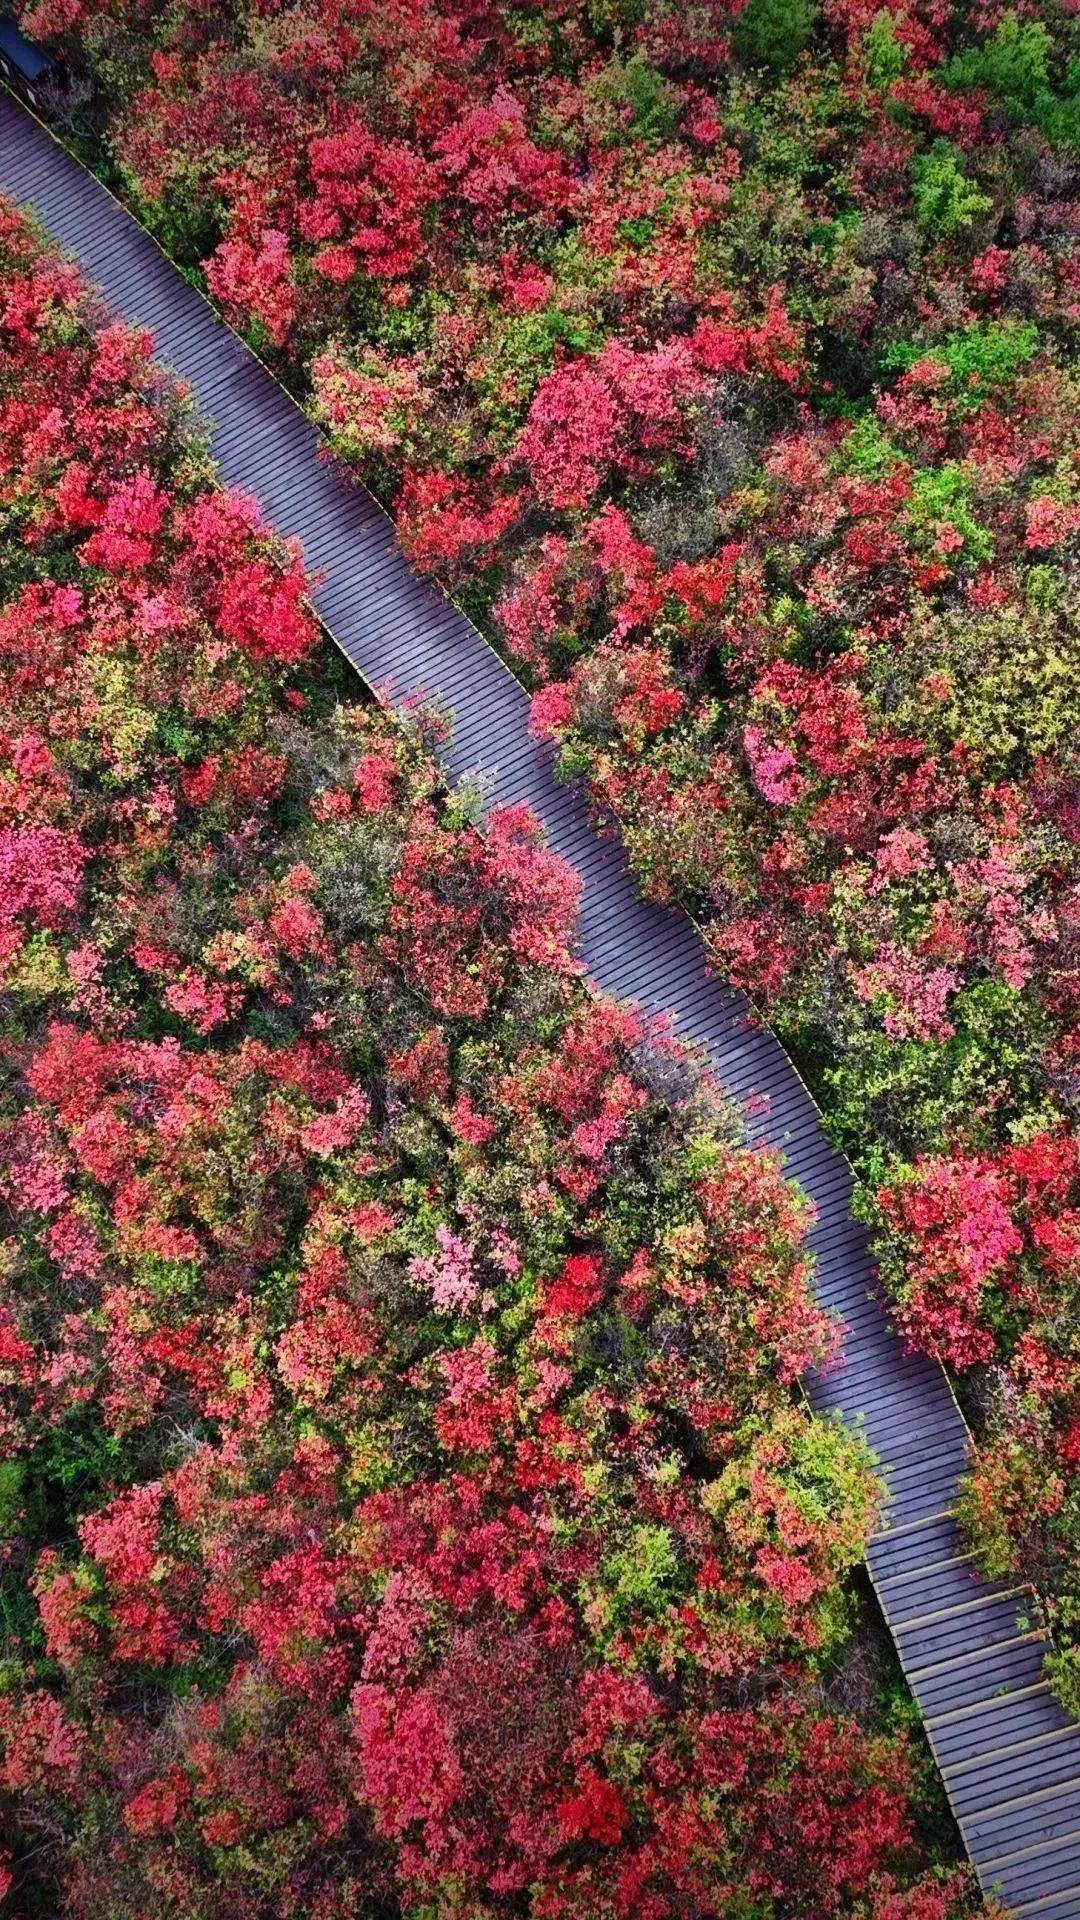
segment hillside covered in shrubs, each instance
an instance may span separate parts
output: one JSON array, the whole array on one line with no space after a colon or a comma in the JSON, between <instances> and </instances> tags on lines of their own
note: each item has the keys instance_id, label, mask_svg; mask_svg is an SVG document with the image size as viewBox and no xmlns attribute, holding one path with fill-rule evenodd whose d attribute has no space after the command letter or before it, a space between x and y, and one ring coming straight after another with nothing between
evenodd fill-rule
<instances>
[{"instance_id":1,"label":"hillside covered in shrubs","mask_svg":"<svg viewBox=\"0 0 1080 1920\"><path fill-rule=\"evenodd\" d=\"M1070 8L833 0L454 4L454 0L148 7L135 0L40 0L23 19L69 48L96 84L74 118L141 215L299 391L397 515L414 559L446 577L534 686L536 723L624 837L646 889L685 900L705 920L723 970L747 986L811 1079L835 1138L854 1158L904 1330L957 1374L983 1444L967 1507L990 1565L1036 1573L1057 1626L1056 1684L1075 1705L1080 1604L1080 1174L1076 1126L1078 954L1077 594L1080 43Z\"/></svg>"},{"instance_id":2,"label":"hillside covered in shrubs","mask_svg":"<svg viewBox=\"0 0 1080 1920\"><path fill-rule=\"evenodd\" d=\"M962 1920L983 1911L964 1874L932 1863L920 1839L936 1806L927 1762L880 1699L858 1722L838 1704L855 1603L845 1576L861 1554L878 1493L861 1443L808 1413L793 1383L834 1337L811 1295L804 1205L771 1157L742 1145L720 1100L663 1033L585 992L573 954L575 881L519 812L476 821L471 798L439 790L423 713L407 726L365 705L311 619L299 564L242 499L219 491L181 399L149 359L147 339L97 315L73 272L0 203L0 1069L0 1899L13 1914L58 1920L387 1920L391 1918Z\"/></svg>"}]
</instances>

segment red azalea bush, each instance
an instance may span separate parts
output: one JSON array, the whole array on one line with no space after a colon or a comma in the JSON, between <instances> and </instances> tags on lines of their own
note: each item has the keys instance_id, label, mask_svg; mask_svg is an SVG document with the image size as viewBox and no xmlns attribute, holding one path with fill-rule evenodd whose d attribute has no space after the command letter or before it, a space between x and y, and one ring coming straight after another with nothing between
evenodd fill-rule
<instances>
[{"instance_id":1,"label":"red azalea bush","mask_svg":"<svg viewBox=\"0 0 1080 1920\"><path fill-rule=\"evenodd\" d=\"M1077 958L1076 559L1080 512L1075 433L1080 50L1070 9L788 0L490 6L435 0L371 7L271 0L213 18L196 5L149 13L133 0L42 0L23 17L86 55L99 83L95 122L138 209L261 349L299 369L334 442L393 503L416 561L446 574L536 686L536 723L620 828L646 887L691 902L706 920L727 974L746 985L810 1074L837 1138L857 1162L909 1337L977 1381L986 1477L1022 1513L1032 1476L1043 1485L1040 1564L1066 1642L1080 1611L1075 1425L1080 1413L1075 1250L1034 1236L1010 1155L1075 1152ZM1025 1241L1023 1285L988 1245L968 1259L965 1224L988 1196L1004 1242ZM960 1235L959 1276L935 1272L942 1220ZM1013 1533L1012 1563L1031 1565L1027 1528Z\"/></svg>"},{"instance_id":2,"label":"red azalea bush","mask_svg":"<svg viewBox=\"0 0 1080 1920\"><path fill-rule=\"evenodd\" d=\"M0 205L0 664L3 1040L0 1110L0 1370L3 1662L0 1671L1 1888L22 1912L111 1920L429 1915L618 1920L726 1913L948 1920L979 1910L965 1875L924 1870L914 1832L924 1787L905 1738L834 1711L824 1683L848 1629L843 1576L861 1554L876 1489L862 1445L807 1413L793 1382L833 1337L809 1290L805 1207L769 1155L740 1146L718 1099L664 1035L583 992L573 959L573 879L518 812L492 817L482 838L439 787L420 731L345 700L308 611L300 568L244 501L217 491L181 407L136 333L99 323L70 271Z\"/></svg>"}]
</instances>

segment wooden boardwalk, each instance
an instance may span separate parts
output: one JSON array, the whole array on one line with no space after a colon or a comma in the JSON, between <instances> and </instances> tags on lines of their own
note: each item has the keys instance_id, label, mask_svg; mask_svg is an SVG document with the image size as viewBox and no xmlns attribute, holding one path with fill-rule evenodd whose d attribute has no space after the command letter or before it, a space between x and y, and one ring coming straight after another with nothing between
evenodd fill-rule
<instances>
[{"instance_id":1,"label":"wooden boardwalk","mask_svg":"<svg viewBox=\"0 0 1080 1920\"><path fill-rule=\"evenodd\" d=\"M602 989L674 1016L677 1030L703 1050L734 1097L765 1096L767 1111L754 1110L752 1133L778 1147L818 1210L813 1236L819 1296L845 1321L845 1362L834 1374L806 1382L814 1408L858 1420L886 1475L889 1497L883 1524L868 1553L870 1570L968 1847L986 1889L995 1888L1023 1920L1080 1920L1080 1727L1056 1705L1041 1676L1042 1640L1031 1624L1031 1596L979 1577L949 1512L967 1455L968 1432L939 1368L903 1350L876 1295L864 1232L850 1217L851 1173L824 1140L818 1112L775 1038L749 1024L743 1000L706 971L702 940L688 918L641 903L621 850L596 836L579 796L553 778L550 756L529 734L527 694L473 626L434 585L415 576L396 546L390 521L364 492L319 458L323 438L137 224L20 104L0 90L0 190L27 204L100 288L113 312L152 328L161 357L183 376L213 427L213 449L225 481L257 497L270 524L301 539L307 563L324 578L315 595L318 611L359 673L396 702L422 688L454 712L454 728L444 761L450 778L480 774L493 801L527 801L583 880L581 948L591 974Z\"/></svg>"}]
</instances>

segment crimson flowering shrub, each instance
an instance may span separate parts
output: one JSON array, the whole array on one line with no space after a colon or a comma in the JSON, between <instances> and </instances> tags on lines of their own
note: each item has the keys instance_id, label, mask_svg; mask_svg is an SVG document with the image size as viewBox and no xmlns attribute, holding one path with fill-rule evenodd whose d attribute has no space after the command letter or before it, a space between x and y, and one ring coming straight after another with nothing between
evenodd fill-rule
<instances>
[{"instance_id":1,"label":"crimson flowering shrub","mask_svg":"<svg viewBox=\"0 0 1080 1920\"><path fill-rule=\"evenodd\" d=\"M584 993L573 956L574 880L519 811L492 816L482 837L438 786L424 732L343 699L309 613L297 558L261 528L251 504L218 491L182 408L135 333L99 322L72 273L0 204L0 767L0 954L5 1002L0 1100L0 1529L4 1640L0 1671L1 1890L19 1911L114 1919L536 1915L537 1920L761 1913L877 1920L958 1920L981 1909L964 1874L925 1868L916 1839L922 1773L903 1735L836 1711L825 1684L849 1626L843 1576L860 1555L877 1496L866 1450L795 1397L796 1375L828 1351L833 1329L811 1300L805 1205L768 1154L741 1146L720 1101L663 1033Z\"/></svg>"},{"instance_id":2,"label":"crimson flowering shrub","mask_svg":"<svg viewBox=\"0 0 1080 1920\"><path fill-rule=\"evenodd\" d=\"M972 1380L985 1445L971 1510L1029 1517L979 1530L996 1564L1032 1565L1030 1486L1040 1486L1038 1564L1066 1647L1080 1618L1076 1421L1080 1417L1075 1234L1046 1247L1014 1155L1044 1157L1072 1221L1076 1062L1076 554L1080 520L1075 438L1080 47L1069 8L752 0L745 4L477 5L438 0L370 7L272 0L211 16L197 5L149 11L137 0L39 0L23 17L90 60L110 163L142 213L262 350L294 370L335 442L393 504L415 560L446 575L534 684L536 723L623 834L646 888L690 902L705 919L727 974L746 985L800 1059L861 1176L906 1333Z\"/></svg>"}]
</instances>

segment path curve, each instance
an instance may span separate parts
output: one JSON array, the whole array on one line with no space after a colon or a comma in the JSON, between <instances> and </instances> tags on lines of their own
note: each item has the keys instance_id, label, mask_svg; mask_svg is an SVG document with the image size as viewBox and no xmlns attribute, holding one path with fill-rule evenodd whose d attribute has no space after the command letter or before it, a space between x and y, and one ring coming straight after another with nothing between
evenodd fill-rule
<instances>
[{"instance_id":1,"label":"path curve","mask_svg":"<svg viewBox=\"0 0 1080 1920\"><path fill-rule=\"evenodd\" d=\"M225 482L256 496L273 527L300 538L306 563L322 577L314 602L335 640L366 681L399 702L421 687L454 713L454 728L443 762L452 780L479 774L492 801L528 803L544 823L551 843L583 876L580 951L600 988L674 1017L677 1031L703 1050L732 1096L766 1096L769 1108L753 1115L753 1135L782 1149L788 1169L814 1201L818 1296L844 1320L844 1363L835 1373L805 1382L814 1409L858 1420L881 1465L890 1492L881 1526L867 1553L870 1572L920 1710L966 1844L986 1889L995 1888L1023 1920L1080 1920L1080 1727L1055 1703L1042 1678L1042 1639L1030 1626L1031 1595L979 1577L949 1512L968 1453L969 1437L945 1377L935 1364L905 1352L876 1293L865 1232L851 1217L852 1173L823 1137L819 1113L776 1039L750 1024L744 999L707 972L701 937L688 918L641 902L622 850L596 836L580 796L554 779L550 752L529 736L527 693L475 628L435 585L413 573L396 544L392 525L368 494L319 457L323 436L124 209L13 96L0 91L0 190L29 205L122 318L151 327L160 356L186 380L213 427L212 448Z\"/></svg>"}]
</instances>

